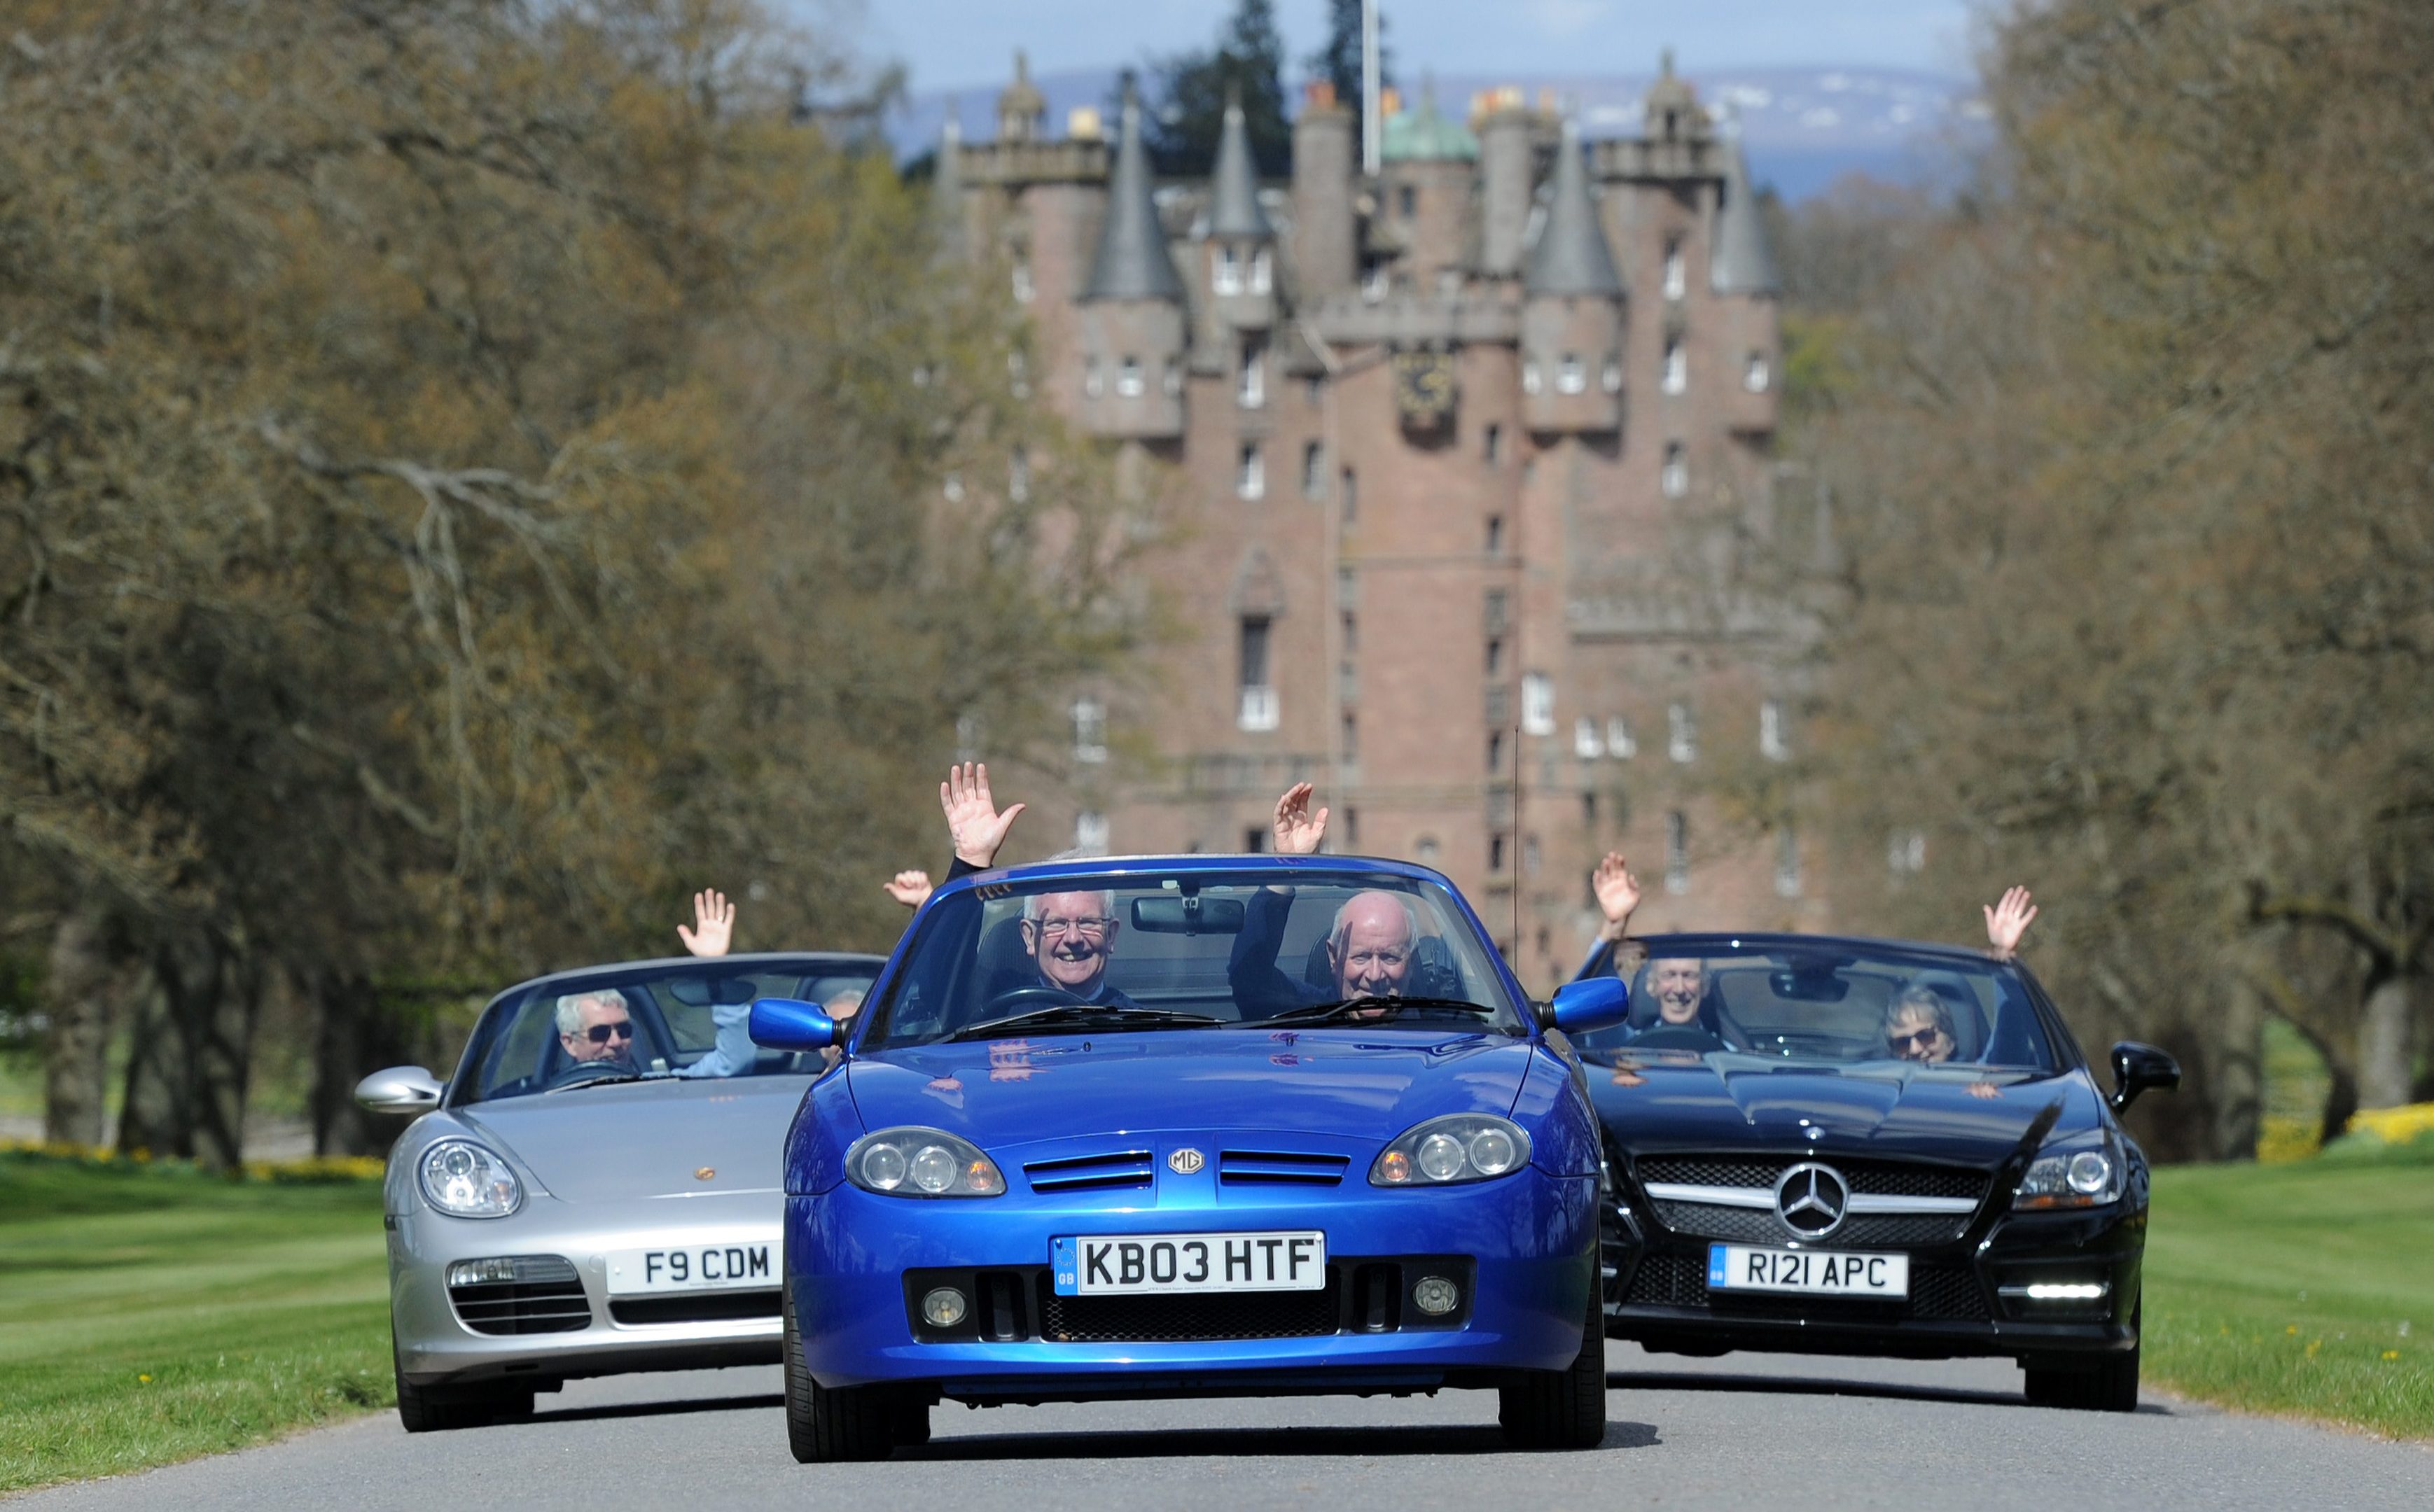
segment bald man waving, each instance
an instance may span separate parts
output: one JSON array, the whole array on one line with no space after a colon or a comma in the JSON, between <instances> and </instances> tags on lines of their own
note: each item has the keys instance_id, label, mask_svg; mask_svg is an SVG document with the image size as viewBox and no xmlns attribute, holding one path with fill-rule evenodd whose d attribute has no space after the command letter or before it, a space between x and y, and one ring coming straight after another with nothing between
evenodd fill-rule
<instances>
[{"instance_id":1,"label":"bald man waving","mask_svg":"<svg viewBox=\"0 0 2434 1512\"><path fill-rule=\"evenodd\" d=\"M1229 961L1228 979L1244 1018L1265 1018L1300 1007L1368 996L1402 996L1412 971L1417 942L1416 923L1407 899L1392 892L1369 891L1354 894L1336 910L1326 946L1331 982L1323 987L1288 976L1277 964L1294 892L1291 887L1272 886L1260 889L1250 901ZM1310 811L1312 785L1304 781L1289 790L1277 804L1273 831L1277 854L1314 855L1323 838L1328 810Z\"/></svg>"}]
</instances>

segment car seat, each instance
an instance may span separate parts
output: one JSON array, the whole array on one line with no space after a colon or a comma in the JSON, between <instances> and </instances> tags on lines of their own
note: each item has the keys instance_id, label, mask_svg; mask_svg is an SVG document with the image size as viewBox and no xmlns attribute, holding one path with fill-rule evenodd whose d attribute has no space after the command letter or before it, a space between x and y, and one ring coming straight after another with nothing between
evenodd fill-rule
<instances>
[{"instance_id":1,"label":"car seat","mask_svg":"<svg viewBox=\"0 0 2434 1512\"><path fill-rule=\"evenodd\" d=\"M1997 1017L1982 1058L1984 1063L2000 1066L2040 1066L2051 1063L2048 1047L2031 1004L2014 982L1998 978Z\"/></svg>"}]
</instances>

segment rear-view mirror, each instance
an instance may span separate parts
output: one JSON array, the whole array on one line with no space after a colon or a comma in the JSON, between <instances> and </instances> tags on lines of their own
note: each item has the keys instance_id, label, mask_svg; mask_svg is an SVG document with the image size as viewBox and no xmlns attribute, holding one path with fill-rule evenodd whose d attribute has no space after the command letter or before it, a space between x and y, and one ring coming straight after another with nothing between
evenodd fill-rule
<instances>
[{"instance_id":1,"label":"rear-view mirror","mask_svg":"<svg viewBox=\"0 0 2434 1512\"><path fill-rule=\"evenodd\" d=\"M817 1051L838 1044L840 1025L820 1006L797 999L762 997L752 1003L747 1028L751 1040L759 1048L792 1052Z\"/></svg>"},{"instance_id":2,"label":"rear-view mirror","mask_svg":"<svg viewBox=\"0 0 2434 1512\"><path fill-rule=\"evenodd\" d=\"M427 1069L420 1066L400 1066L375 1072L360 1079L353 1093L358 1105L373 1113L416 1115L437 1106L445 1090Z\"/></svg>"},{"instance_id":3,"label":"rear-view mirror","mask_svg":"<svg viewBox=\"0 0 2434 1512\"><path fill-rule=\"evenodd\" d=\"M2177 1090L2182 1078L2182 1070L2174 1057L2158 1047L2138 1042L2123 1041L2113 1045L2112 1057L2115 1089L2109 1100L2116 1113L2125 1110L2141 1092L2151 1089Z\"/></svg>"},{"instance_id":4,"label":"rear-view mirror","mask_svg":"<svg viewBox=\"0 0 2434 1512\"><path fill-rule=\"evenodd\" d=\"M1130 905L1133 927L1146 933L1192 935L1239 933L1244 926L1245 905L1240 898L1205 898L1196 895L1140 897Z\"/></svg>"}]
</instances>

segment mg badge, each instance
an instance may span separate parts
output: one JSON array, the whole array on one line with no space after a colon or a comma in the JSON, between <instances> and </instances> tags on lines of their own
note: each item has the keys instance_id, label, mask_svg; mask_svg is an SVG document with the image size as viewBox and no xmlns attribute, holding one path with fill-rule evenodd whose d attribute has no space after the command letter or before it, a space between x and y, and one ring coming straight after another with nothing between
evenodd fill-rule
<instances>
[{"instance_id":1,"label":"mg badge","mask_svg":"<svg viewBox=\"0 0 2434 1512\"><path fill-rule=\"evenodd\" d=\"M1206 1165L1206 1157L1199 1149L1186 1147L1178 1148L1172 1152L1167 1160L1168 1166L1176 1174L1189 1176L1197 1172Z\"/></svg>"}]
</instances>

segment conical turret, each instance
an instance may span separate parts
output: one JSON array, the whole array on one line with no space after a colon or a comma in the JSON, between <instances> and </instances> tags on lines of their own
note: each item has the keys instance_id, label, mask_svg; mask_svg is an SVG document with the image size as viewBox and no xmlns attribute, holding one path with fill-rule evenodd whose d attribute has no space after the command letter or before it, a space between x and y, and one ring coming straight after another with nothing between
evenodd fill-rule
<instances>
[{"instance_id":1,"label":"conical turret","mask_svg":"<svg viewBox=\"0 0 2434 1512\"><path fill-rule=\"evenodd\" d=\"M1118 152L1110 178L1106 218L1091 274L1082 296L1083 301L1152 299L1181 303L1185 294L1170 257L1152 192L1151 175L1142 137L1140 101L1130 77L1125 82Z\"/></svg>"},{"instance_id":2,"label":"conical turret","mask_svg":"<svg viewBox=\"0 0 2434 1512\"><path fill-rule=\"evenodd\" d=\"M1556 161L1551 201L1539 237L1529 254L1524 287L1530 296L1566 296L1620 298L1624 292L1588 190L1587 177L1575 124L1567 121Z\"/></svg>"},{"instance_id":3,"label":"conical turret","mask_svg":"<svg viewBox=\"0 0 2434 1512\"><path fill-rule=\"evenodd\" d=\"M1245 117L1238 98L1229 98L1225 111L1223 130L1215 164L1208 233L1213 238L1242 241L1266 241L1273 238L1274 231L1259 201L1257 176L1250 148Z\"/></svg>"},{"instance_id":4,"label":"conical turret","mask_svg":"<svg viewBox=\"0 0 2434 1512\"><path fill-rule=\"evenodd\" d=\"M1711 284L1716 294L1774 295L1779 291L1779 280L1757 199L1749 181L1747 167L1740 142L1737 138L1726 144L1715 247L1711 263Z\"/></svg>"}]
</instances>

